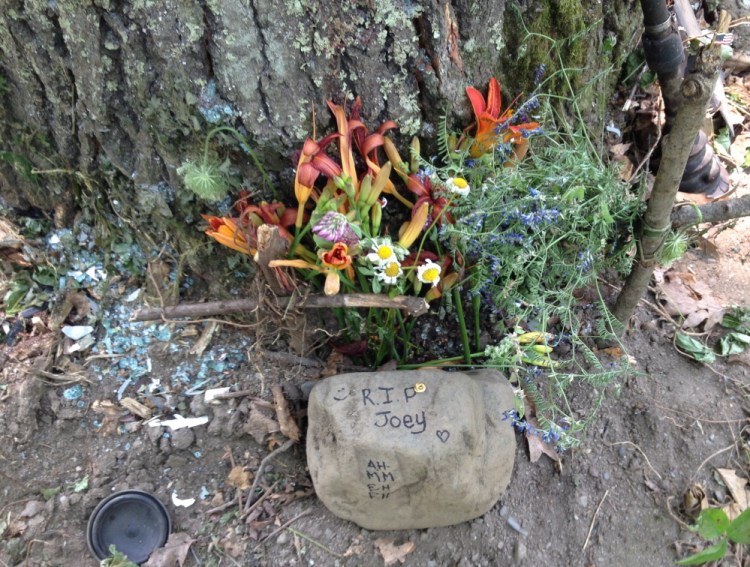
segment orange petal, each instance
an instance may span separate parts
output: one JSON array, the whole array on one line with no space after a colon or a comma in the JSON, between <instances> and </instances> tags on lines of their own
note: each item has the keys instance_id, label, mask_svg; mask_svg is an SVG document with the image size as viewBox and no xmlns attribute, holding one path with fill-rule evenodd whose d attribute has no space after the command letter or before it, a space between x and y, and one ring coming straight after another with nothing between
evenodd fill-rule
<instances>
[{"instance_id":1,"label":"orange petal","mask_svg":"<svg viewBox=\"0 0 750 567\"><path fill-rule=\"evenodd\" d=\"M490 79L488 90L486 111L491 117L496 119L499 116L501 108L501 91L499 83L495 77Z\"/></svg>"},{"instance_id":2,"label":"orange petal","mask_svg":"<svg viewBox=\"0 0 750 567\"><path fill-rule=\"evenodd\" d=\"M316 265L300 259L293 259L289 260L273 260L269 262L268 266L273 268L278 267L290 267L302 269L312 269L318 271L323 271L320 267Z\"/></svg>"},{"instance_id":3,"label":"orange petal","mask_svg":"<svg viewBox=\"0 0 750 567\"><path fill-rule=\"evenodd\" d=\"M471 104L475 117L476 121L479 122L481 115L485 112L486 106L485 100L483 95L479 91L473 87L469 86L470 87L466 87L466 92Z\"/></svg>"}]
</instances>

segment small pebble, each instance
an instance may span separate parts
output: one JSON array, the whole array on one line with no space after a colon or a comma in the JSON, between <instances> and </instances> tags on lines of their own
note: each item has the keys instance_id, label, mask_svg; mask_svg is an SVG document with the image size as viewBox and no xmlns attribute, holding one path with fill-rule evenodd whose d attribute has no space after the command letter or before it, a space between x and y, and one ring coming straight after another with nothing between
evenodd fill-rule
<instances>
[{"instance_id":1,"label":"small pebble","mask_svg":"<svg viewBox=\"0 0 750 567\"><path fill-rule=\"evenodd\" d=\"M585 494L581 494L577 499L578 504L583 507L586 507L588 504L588 496Z\"/></svg>"},{"instance_id":2,"label":"small pebble","mask_svg":"<svg viewBox=\"0 0 750 567\"><path fill-rule=\"evenodd\" d=\"M609 472L605 472L603 475L603 479L606 481L609 481L611 477L611 474Z\"/></svg>"},{"instance_id":3,"label":"small pebble","mask_svg":"<svg viewBox=\"0 0 750 567\"><path fill-rule=\"evenodd\" d=\"M281 545L285 545L286 544L290 541L290 537L289 533L285 530L280 533L276 540L277 543Z\"/></svg>"},{"instance_id":4,"label":"small pebble","mask_svg":"<svg viewBox=\"0 0 750 567\"><path fill-rule=\"evenodd\" d=\"M514 562L519 563L525 559L527 555L527 549L525 543L521 541L517 541L514 547L513 556Z\"/></svg>"}]
</instances>

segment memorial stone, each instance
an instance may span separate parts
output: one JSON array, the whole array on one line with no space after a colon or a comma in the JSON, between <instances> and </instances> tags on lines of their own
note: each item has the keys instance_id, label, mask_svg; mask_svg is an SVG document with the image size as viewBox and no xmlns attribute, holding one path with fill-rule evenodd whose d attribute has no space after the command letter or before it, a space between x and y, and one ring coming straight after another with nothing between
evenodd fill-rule
<instances>
[{"instance_id":1,"label":"memorial stone","mask_svg":"<svg viewBox=\"0 0 750 567\"><path fill-rule=\"evenodd\" d=\"M307 461L317 495L332 513L370 530L412 529L451 525L482 516L494 505L510 482L515 456L515 434L509 422L502 419L503 411L514 408L514 394L506 378L495 369L451 373L438 370L419 370L344 374L330 377L316 384L311 391L308 410Z\"/></svg>"}]
</instances>

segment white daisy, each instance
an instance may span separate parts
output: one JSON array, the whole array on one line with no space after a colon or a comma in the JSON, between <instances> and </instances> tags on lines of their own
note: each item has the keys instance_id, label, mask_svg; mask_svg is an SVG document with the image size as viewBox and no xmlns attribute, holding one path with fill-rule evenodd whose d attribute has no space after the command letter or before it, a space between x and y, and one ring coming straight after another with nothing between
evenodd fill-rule
<instances>
[{"instance_id":1,"label":"white daisy","mask_svg":"<svg viewBox=\"0 0 750 567\"><path fill-rule=\"evenodd\" d=\"M379 267L375 272L377 278L382 282L388 285L396 284L399 278L403 273L400 263L396 260L394 260Z\"/></svg>"},{"instance_id":2,"label":"white daisy","mask_svg":"<svg viewBox=\"0 0 750 567\"><path fill-rule=\"evenodd\" d=\"M429 259L426 262L417 268L417 277L420 282L430 284L434 287L440 282L441 266Z\"/></svg>"},{"instance_id":3,"label":"white daisy","mask_svg":"<svg viewBox=\"0 0 750 567\"><path fill-rule=\"evenodd\" d=\"M447 179L445 183L447 189L452 193L456 194L460 196L467 196L470 191L470 187L467 181L464 178L458 177Z\"/></svg>"},{"instance_id":4,"label":"white daisy","mask_svg":"<svg viewBox=\"0 0 750 567\"><path fill-rule=\"evenodd\" d=\"M381 239L373 239L372 244L371 252L366 255L366 259L377 266L383 266L391 262L398 262L403 259L406 251L399 245L392 243L391 238L383 238Z\"/></svg>"}]
</instances>

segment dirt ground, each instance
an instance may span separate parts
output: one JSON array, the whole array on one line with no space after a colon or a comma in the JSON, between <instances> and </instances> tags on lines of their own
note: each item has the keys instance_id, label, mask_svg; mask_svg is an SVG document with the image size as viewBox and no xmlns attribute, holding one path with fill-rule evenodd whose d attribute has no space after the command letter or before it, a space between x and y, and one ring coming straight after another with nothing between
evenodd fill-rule
<instances>
[{"instance_id":1,"label":"dirt ground","mask_svg":"<svg viewBox=\"0 0 750 567\"><path fill-rule=\"evenodd\" d=\"M250 514L240 514L236 486L245 497L263 458L286 439L277 433L265 434L262 424L247 425L249 412L270 405L272 385L282 384L295 415L303 415L302 393L307 382L319 379L324 365L314 360L259 349L250 330L221 325L202 354L191 354L204 326L128 323L134 304L124 294L107 308L105 331L97 334L97 346L78 357L60 355L65 345L58 333L24 332L13 346L3 345L0 395L0 565L97 565L86 547L86 521L98 502L112 492L126 488L150 491L168 506L175 532L183 532L195 540L183 565L257 565L382 566L379 543L414 544L403 564L418 566L576 565L587 566L668 565L697 548L699 540L681 524L683 495L694 484L702 485L711 504L727 504L732 498L715 469L732 469L745 478L750 472L750 369L746 358L708 368L679 355L671 345L669 324L644 305L640 308L625 342L638 372L623 385L618 396L611 390L581 448L563 454L560 467L545 456L532 464L524 440L519 435L512 483L495 506L480 519L450 527L394 532L371 532L334 517L315 497L305 467L303 443L267 461L257 485L271 492ZM692 251L675 269L695 272L697 278L714 285L723 302L750 304L746 286L724 285L733 278L746 278L750 263L750 237L742 224L712 239L718 247L710 254ZM117 401L144 386L154 407L168 406L184 416L208 416L208 424L171 433L164 427L140 427L140 419L118 410ZM206 405L201 391L223 385L246 395ZM40 372L58 355L78 362L54 374ZM573 386L573 405L596 395L588 385ZM747 565L745 549L721 565ZM174 498L196 500L190 507L174 506ZM229 478L233 466L251 474ZM60 377L79 380L80 390Z\"/></svg>"}]
</instances>

